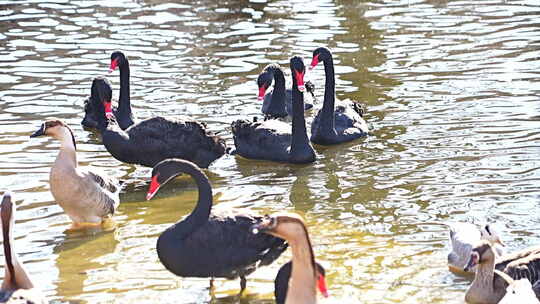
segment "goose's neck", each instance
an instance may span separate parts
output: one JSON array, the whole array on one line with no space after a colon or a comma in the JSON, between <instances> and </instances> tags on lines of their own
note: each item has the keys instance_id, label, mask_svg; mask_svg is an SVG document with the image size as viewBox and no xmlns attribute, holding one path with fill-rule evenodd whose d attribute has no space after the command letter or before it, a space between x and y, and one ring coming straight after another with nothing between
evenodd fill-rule
<instances>
[{"instance_id":1,"label":"goose's neck","mask_svg":"<svg viewBox=\"0 0 540 304\"><path fill-rule=\"evenodd\" d=\"M325 72L325 84L324 99L323 106L321 112L321 123L323 130L328 130L326 131L334 130L335 124L334 119L335 97L335 79L333 59L331 56L329 58L323 61Z\"/></svg>"},{"instance_id":2,"label":"goose's neck","mask_svg":"<svg viewBox=\"0 0 540 304\"><path fill-rule=\"evenodd\" d=\"M131 116L132 114L131 106L130 101L130 70L129 63L127 59L125 59L125 62L119 66L120 74L120 90L118 110L118 115L123 116Z\"/></svg>"},{"instance_id":3,"label":"goose's neck","mask_svg":"<svg viewBox=\"0 0 540 304\"><path fill-rule=\"evenodd\" d=\"M316 283L317 283L314 265L314 256L309 238L305 232L303 235L291 240L288 240L292 251L292 271L285 304L298 303L313 304L317 302L316 289Z\"/></svg>"},{"instance_id":4,"label":"goose's neck","mask_svg":"<svg viewBox=\"0 0 540 304\"><path fill-rule=\"evenodd\" d=\"M296 79L295 80L293 76L292 99L292 130L291 149L290 151L291 155L305 151L306 147L311 148L308 137L307 132L304 114L304 108L303 93L298 90Z\"/></svg>"},{"instance_id":5,"label":"goose's neck","mask_svg":"<svg viewBox=\"0 0 540 304\"><path fill-rule=\"evenodd\" d=\"M9 225L13 225L13 221L7 224L3 223L4 254L5 258L5 273L4 280L1 286L1 290L15 290L20 288L25 289L29 289L34 287L28 275L23 267L19 262L16 254L13 247L14 242L12 234Z\"/></svg>"},{"instance_id":6,"label":"goose's neck","mask_svg":"<svg viewBox=\"0 0 540 304\"><path fill-rule=\"evenodd\" d=\"M489 296L494 294L494 260L488 261L477 265L477 270L473 282L469 288L466 294L466 301L469 303L479 303L479 301L486 297L481 295L485 295Z\"/></svg>"},{"instance_id":7,"label":"goose's neck","mask_svg":"<svg viewBox=\"0 0 540 304\"><path fill-rule=\"evenodd\" d=\"M70 130L64 127L60 129L60 131L53 136L60 141L61 145L60 150L55 162L55 166L59 164L63 165L67 165L73 167L77 167L76 150L74 137Z\"/></svg>"}]
</instances>

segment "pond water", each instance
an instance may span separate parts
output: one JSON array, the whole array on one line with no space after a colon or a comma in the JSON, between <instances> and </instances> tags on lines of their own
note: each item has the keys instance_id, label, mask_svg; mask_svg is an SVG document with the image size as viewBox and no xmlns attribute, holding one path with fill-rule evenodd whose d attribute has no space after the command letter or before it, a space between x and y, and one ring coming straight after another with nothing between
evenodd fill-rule
<instances>
[{"instance_id":1,"label":"pond water","mask_svg":"<svg viewBox=\"0 0 540 304\"><path fill-rule=\"evenodd\" d=\"M247 0L153 1L42 1L0 0L0 187L12 190L19 210L15 230L17 251L42 291L57 303L273 303L273 279L280 265L290 259L290 251L269 267L262 268L249 277L245 296L237 298L238 281L217 280L214 297L209 296L207 279L178 278L166 271L156 258L155 245L159 233L192 210L197 194L195 185L184 176L167 185L153 201L144 201L151 169L117 162L101 145L99 135L82 129L83 105L93 77L107 74L111 51L121 49L128 55L131 65L132 104L138 120L154 116L188 115L206 123L232 146L231 121L256 116L260 110L255 79L266 64L276 62L288 68L288 57L301 54L308 63L313 49L324 44L334 51L338 99L353 99L366 105L370 137L335 147L316 147L318 158L314 165L300 166L254 161L226 155L206 170L214 188L216 208L246 208L264 213L286 210L302 214L307 221L318 259L326 268L331 297L321 303L462 303L469 281L447 272L448 233L443 223L450 221L495 222L510 250L540 243L540 219L536 214L540 200L540 3L536 0L417 1L413 0L374 1L340 0L283 1ZM49 193L48 174L60 144L50 138L27 138L48 117L61 117L75 130L80 164L96 166L126 182L113 231L69 233L70 221ZM309 76L317 86L317 95L322 101L324 72L319 66ZM118 97L118 71L108 76ZM316 113L307 113L308 124Z\"/></svg>"}]
</instances>

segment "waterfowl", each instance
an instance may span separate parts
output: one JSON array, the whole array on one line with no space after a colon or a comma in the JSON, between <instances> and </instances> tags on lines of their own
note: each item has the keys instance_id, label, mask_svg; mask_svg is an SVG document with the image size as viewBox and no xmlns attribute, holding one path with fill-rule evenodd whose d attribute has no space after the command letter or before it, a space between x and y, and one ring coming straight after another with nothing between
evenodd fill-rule
<instances>
[{"instance_id":1,"label":"waterfowl","mask_svg":"<svg viewBox=\"0 0 540 304\"><path fill-rule=\"evenodd\" d=\"M246 282L245 277L254 271L258 267L272 263L287 247L287 243L279 238L268 235L255 235L251 233L250 226L260 221L261 217L250 214L225 214L212 211L213 198L211 185L206 175L194 164L186 160L174 159L169 159L161 162L152 169L152 177L147 196L148 200L152 198L164 184L180 174L185 173L195 180L199 192L197 204L191 214L167 229L159 237L157 243L157 251L159 259L166 269L178 276L185 277L218 277L230 279L240 278L241 290L245 290Z\"/></svg>"},{"instance_id":2,"label":"waterfowl","mask_svg":"<svg viewBox=\"0 0 540 304\"><path fill-rule=\"evenodd\" d=\"M539 275L540 269L540 246L534 247L519 251L515 253L505 255L496 260L496 253L491 245L488 241L482 240L472 250L469 260L465 268L466 271L476 265L477 267L475 277L472 283L468 289L465 296L465 301L470 304L495 304L499 302L505 294L508 283L504 278L495 272L495 269L503 272L515 280L523 278L527 278L531 282L536 282L540 279Z\"/></svg>"},{"instance_id":3,"label":"waterfowl","mask_svg":"<svg viewBox=\"0 0 540 304\"><path fill-rule=\"evenodd\" d=\"M310 68L313 69L321 60L324 64L325 74L325 86L323 106L313 121L311 129L311 142L321 145L331 145L351 141L368 135L368 128L367 124L363 118L364 111L360 105L354 102L335 101L335 80L333 59L332 54L328 48L321 47L314 50Z\"/></svg>"},{"instance_id":4,"label":"waterfowl","mask_svg":"<svg viewBox=\"0 0 540 304\"><path fill-rule=\"evenodd\" d=\"M233 137L236 148L236 153L246 158L273 161L293 163L309 163L315 161L315 152L308 139L305 122L303 96L305 67L303 61L300 57L296 56L290 59L290 66L293 80L292 93L293 110L292 131L288 124L284 122L276 120L267 120L263 122L253 122L246 120L237 120L232 123L232 127Z\"/></svg>"},{"instance_id":5,"label":"waterfowl","mask_svg":"<svg viewBox=\"0 0 540 304\"><path fill-rule=\"evenodd\" d=\"M111 70L120 67L120 82L121 90L117 115L112 112L112 106L105 106L110 103L110 99L112 95L112 90L109 83L105 81L99 88L102 92L98 95L104 98L97 104L103 106L105 115L114 118L108 121L107 127L101 130L103 144L113 157L122 162L152 167L162 160L169 158L179 158L191 161L201 167L206 168L214 161L225 154L226 150L225 141L208 130L205 124L191 119L169 119L158 116L144 120L134 124L132 119L129 92L129 61L122 52L116 51L111 56ZM123 120L125 125L131 123L124 131ZM106 120L105 116L101 118Z\"/></svg>"},{"instance_id":6,"label":"waterfowl","mask_svg":"<svg viewBox=\"0 0 540 304\"><path fill-rule=\"evenodd\" d=\"M108 123L105 113L113 113L118 116L118 110L115 108L110 108L113 106L110 102L105 104L104 105L102 101L108 98L100 95L108 90L103 86L110 86L108 80L102 77L97 77L93 79L91 89L91 94L85 101L84 107L85 115L81 123L85 128L90 128L94 129L101 130L106 128Z\"/></svg>"},{"instance_id":7,"label":"waterfowl","mask_svg":"<svg viewBox=\"0 0 540 304\"><path fill-rule=\"evenodd\" d=\"M73 221L75 226L83 224L90 224L94 225L101 224L104 219L113 215L119 203L119 197L120 187L117 180L101 173L84 168L78 167L76 156L76 144L73 132L63 121L54 119L44 122L39 129L29 137L49 136L59 140L61 144L59 153L51 169L49 180L52 194L56 201Z\"/></svg>"},{"instance_id":8,"label":"waterfowl","mask_svg":"<svg viewBox=\"0 0 540 304\"><path fill-rule=\"evenodd\" d=\"M263 101L262 112L264 114L266 119L270 119L283 118L288 116L292 116L293 111L292 98L292 89L285 89L285 78L282 68L277 64L270 64L264 68L263 72L258 77L257 82L259 90L258 99L259 101ZM314 85L309 81L305 83L306 90L312 94L314 98ZM313 108L313 104L305 102L304 109L307 110ZM266 94L266 92L274 80L274 87L272 91Z\"/></svg>"},{"instance_id":9,"label":"waterfowl","mask_svg":"<svg viewBox=\"0 0 540 304\"><path fill-rule=\"evenodd\" d=\"M448 264L451 271L459 273L465 272L464 269L469 259L473 246L481 239L490 241L495 250L497 256L501 256L504 252L502 247L506 246L502 242L496 230L490 224L483 225L479 228L474 224L460 222L462 223L447 223L449 230L452 250L448 255ZM473 268L468 271L473 274L477 269Z\"/></svg>"},{"instance_id":10,"label":"waterfowl","mask_svg":"<svg viewBox=\"0 0 540 304\"><path fill-rule=\"evenodd\" d=\"M284 239L289 243L292 251L292 266L291 277L285 299L285 304L317 304L317 295L316 291L319 280L324 277L318 272L314 254L307 228L303 220L299 215L291 213L279 213L271 216L266 216L258 223L252 226L252 231L257 234L261 232Z\"/></svg>"},{"instance_id":11,"label":"waterfowl","mask_svg":"<svg viewBox=\"0 0 540 304\"><path fill-rule=\"evenodd\" d=\"M47 303L45 297L35 287L30 277L24 268L22 263L18 261L17 255L14 249L14 241L11 228L14 226L14 215L16 210L16 206L11 200L11 195L8 191L3 194L0 210L0 216L2 224L3 243L5 262L5 273L4 280L0 289L0 303L8 303L12 304L19 303L41 303Z\"/></svg>"},{"instance_id":12,"label":"waterfowl","mask_svg":"<svg viewBox=\"0 0 540 304\"><path fill-rule=\"evenodd\" d=\"M290 278L292 269L292 261L289 261L280 268L274 282L274 293L276 304L284 304L286 297L289 285ZM316 263L317 270L319 274L319 278L317 282L317 286L319 290L323 296L328 297L328 295L325 278L325 270L323 266L318 263Z\"/></svg>"},{"instance_id":13,"label":"waterfowl","mask_svg":"<svg viewBox=\"0 0 540 304\"><path fill-rule=\"evenodd\" d=\"M507 282L508 286L506 289L506 293L505 295L498 304L540 304L540 301L536 297L535 292L529 280L524 278L518 280L514 280L509 276L502 272L495 270L495 273L503 278Z\"/></svg>"}]
</instances>

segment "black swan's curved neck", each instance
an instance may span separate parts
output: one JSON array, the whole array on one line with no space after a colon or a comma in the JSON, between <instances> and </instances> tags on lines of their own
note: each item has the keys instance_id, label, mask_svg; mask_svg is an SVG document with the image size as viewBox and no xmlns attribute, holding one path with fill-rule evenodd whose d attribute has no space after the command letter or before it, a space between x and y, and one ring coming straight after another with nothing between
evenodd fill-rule
<instances>
[{"instance_id":1,"label":"black swan's curved neck","mask_svg":"<svg viewBox=\"0 0 540 304\"><path fill-rule=\"evenodd\" d=\"M127 117L131 117L132 114L130 100L130 73L129 62L126 57L124 62L119 66L120 74L120 92L118 110L118 115L122 118Z\"/></svg>"},{"instance_id":2,"label":"black swan's curved neck","mask_svg":"<svg viewBox=\"0 0 540 304\"><path fill-rule=\"evenodd\" d=\"M331 55L323 61L325 72L325 85L324 100L321 115L321 125L323 132L333 130L335 127L334 117L335 97L335 79L333 59Z\"/></svg>"},{"instance_id":3,"label":"black swan's curved neck","mask_svg":"<svg viewBox=\"0 0 540 304\"><path fill-rule=\"evenodd\" d=\"M274 82L274 88L272 94L271 102L271 106L276 107L278 107L278 109L283 109L285 106L285 77L282 69L278 67L273 68Z\"/></svg>"},{"instance_id":4,"label":"black swan's curved neck","mask_svg":"<svg viewBox=\"0 0 540 304\"><path fill-rule=\"evenodd\" d=\"M190 234L193 230L203 224L208 220L211 210L213 202L212 188L208 179L201 169L190 163L184 162L174 162L174 168L177 173L176 176L182 173L190 175L195 181L198 188L198 199L196 207L186 219L176 224L172 229L184 235Z\"/></svg>"},{"instance_id":5,"label":"black swan's curved neck","mask_svg":"<svg viewBox=\"0 0 540 304\"><path fill-rule=\"evenodd\" d=\"M305 148L309 146L309 139L307 133L305 120L304 113L304 108L303 93L298 90L297 82L295 77L293 77L292 94L292 107L293 111L292 124L292 133L291 148L290 152L292 156L293 155L300 152L305 150Z\"/></svg>"}]
</instances>

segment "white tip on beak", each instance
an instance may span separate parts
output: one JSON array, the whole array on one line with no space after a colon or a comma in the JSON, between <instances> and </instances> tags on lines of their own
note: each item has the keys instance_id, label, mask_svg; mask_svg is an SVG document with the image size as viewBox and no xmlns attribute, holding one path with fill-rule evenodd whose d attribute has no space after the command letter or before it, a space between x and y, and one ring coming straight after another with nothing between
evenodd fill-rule
<instances>
[{"instance_id":1,"label":"white tip on beak","mask_svg":"<svg viewBox=\"0 0 540 304\"><path fill-rule=\"evenodd\" d=\"M300 92L304 92L305 90L305 86L303 85L299 86L298 85L298 89Z\"/></svg>"}]
</instances>

